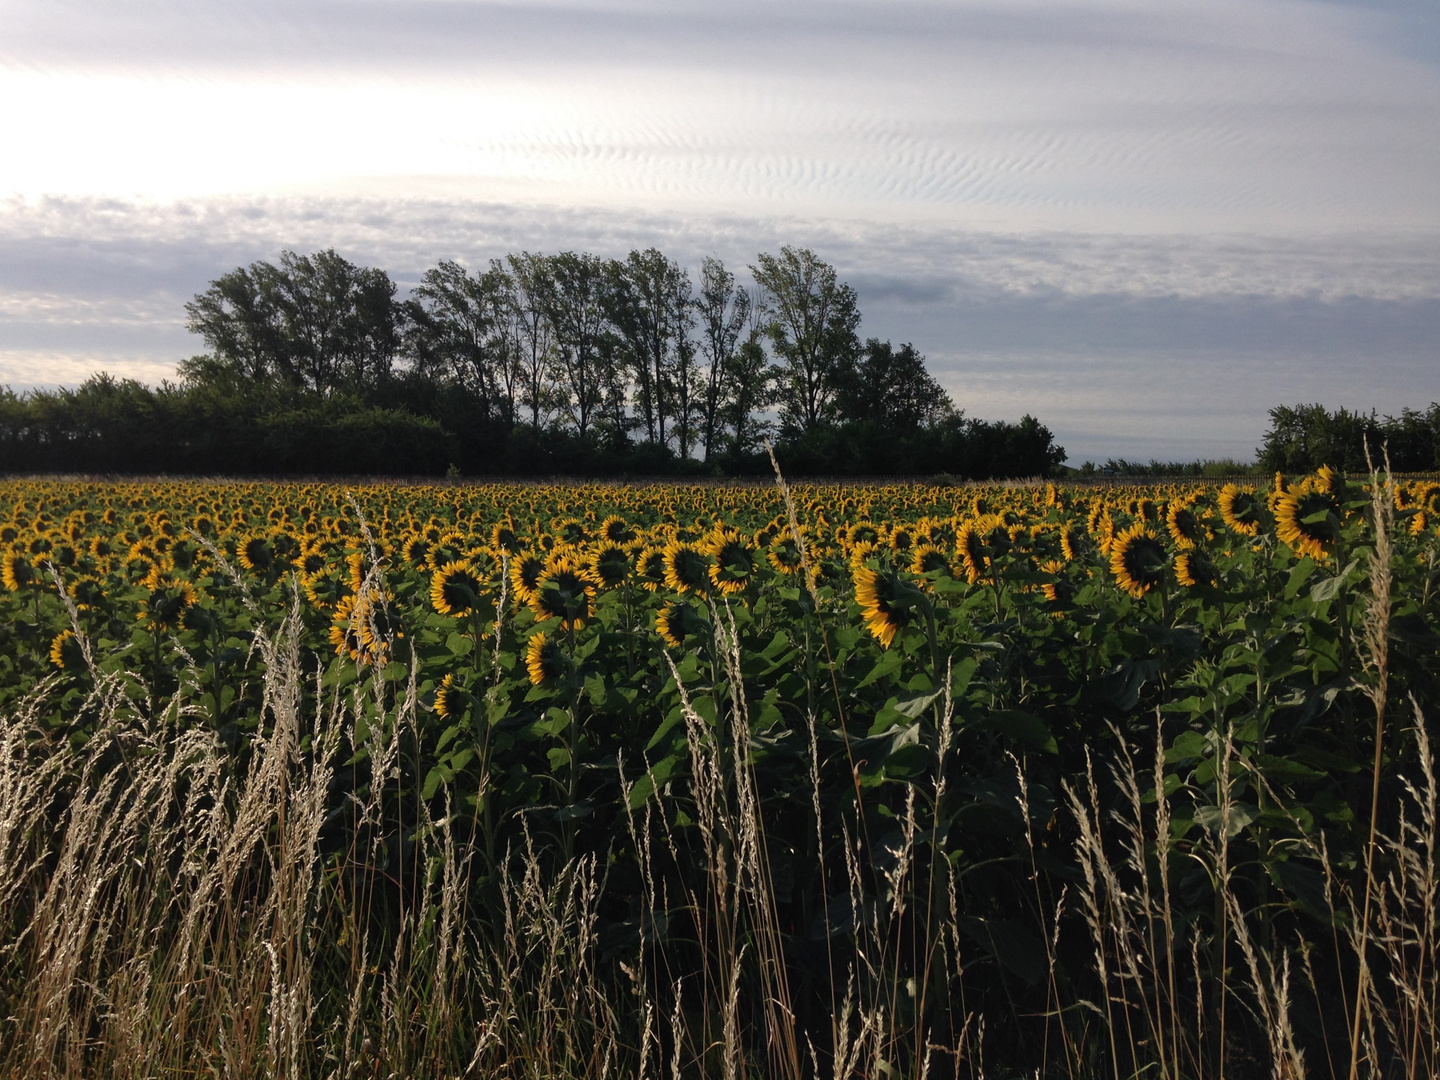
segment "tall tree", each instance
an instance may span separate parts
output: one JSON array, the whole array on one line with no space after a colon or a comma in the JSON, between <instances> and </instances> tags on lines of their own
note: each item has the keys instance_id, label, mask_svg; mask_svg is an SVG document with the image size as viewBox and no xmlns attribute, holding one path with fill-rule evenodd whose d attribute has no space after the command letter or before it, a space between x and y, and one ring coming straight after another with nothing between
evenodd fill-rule
<instances>
[{"instance_id":1,"label":"tall tree","mask_svg":"<svg viewBox=\"0 0 1440 1080\"><path fill-rule=\"evenodd\" d=\"M644 251L631 251L625 260L609 264L610 296L607 314L624 341L635 372L636 399L649 441L663 445L667 442L666 422L673 410L675 389L672 376L680 362L692 321L690 276L675 262L653 247Z\"/></svg>"},{"instance_id":2,"label":"tall tree","mask_svg":"<svg viewBox=\"0 0 1440 1080\"><path fill-rule=\"evenodd\" d=\"M730 377L735 367L736 355L751 311L751 296L745 289L737 286L734 276L718 258L707 257L702 261L700 289L696 301L701 342L700 346L704 362L701 441L705 460L711 461L724 420L724 412L734 388Z\"/></svg>"},{"instance_id":3,"label":"tall tree","mask_svg":"<svg viewBox=\"0 0 1440 1080\"><path fill-rule=\"evenodd\" d=\"M579 435L583 438L589 433L596 412L602 407L609 380L600 348L607 325L605 297L606 276L603 259L587 253L563 252L549 259L543 287L543 309L551 328L561 381L560 396Z\"/></svg>"},{"instance_id":4,"label":"tall tree","mask_svg":"<svg viewBox=\"0 0 1440 1080\"><path fill-rule=\"evenodd\" d=\"M404 310L395 300L395 285L383 270L355 266L331 249L306 257L286 250L277 266L261 261L223 276L186 306L188 328L205 339L219 368L260 380L273 379L326 394L341 392L375 395L388 384L403 335ZM205 369L193 364L181 370L188 378Z\"/></svg>"},{"instance_id":5,"label":"tall tree","mask_svg":"<svg viewBox=\"0 0 1440 1080\"><path fill-rule=\"evenodd\" d=\"M852 287L838 281L834 267L818 258L811 250L785 246L778 257L761 253L751 270L756 281L768 294L767 334L776 355L783 365L778 400L785 427L801 433L830 418L832 402L846 373L855 361L860 347L856 333L860 320L857 297Z\"/></svg>"},{"instance_id":6,"label":"tall tree","mask_svg":"<svg viewBox=\"0 0 1440 1080\"><path fill-rule=\"evenodd\" d=\"M517 355L515 361L522 390L522 402L530 409L532 430L539 431L543 417L548 411L552 396L549 391L548 377L552 362L553 335L545 304L549 286L549 259L541 254L521 252L507 256L510 281L510 319Z\"/></svg>"},{"instance_id":7,"label":"tall tree","mask_svg":"<svg viewBox=\"0 0 1440 1080\"><path fill-rule=\"evenodd\" d=\"M415 292L416 301L411 334L417 373L433 382L451 381L489 409L497 406L505 419L513 419L513 391L507 395L510 344L505 333L509 303L508 278L498 266L473 274L455 261L444 261L426 272Z\"/></svg>"}]
</instances>

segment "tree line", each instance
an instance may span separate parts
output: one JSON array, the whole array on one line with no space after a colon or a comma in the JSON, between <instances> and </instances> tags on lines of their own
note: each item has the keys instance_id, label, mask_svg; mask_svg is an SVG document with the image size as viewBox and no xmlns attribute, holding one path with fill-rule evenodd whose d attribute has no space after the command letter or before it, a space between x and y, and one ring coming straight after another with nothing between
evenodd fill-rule
<instances>
[{"instance_id":1,"label":"tree line","mask_svg":"<svg viewBox=\"0 0 1440 1080\"><path fill-rule=\"evenodd\" d=\"M1375 466L1383 465L1387 455L1392 468L1399 473L1428 472L1440 469L1440 404L1432 402L1425 411L1405 407L1399 416L1379 416L1373 409L1368 413L1340 408L1332 412L1319 403L1277 407L1269 410L1270 426L1257 453L1257 464L1266 472L1304 473L1326 465L1354 474L1368 473L1367 450Z\"/></svg>"},{"instance_id":2,"label":"tree line","mask_svg":"<svg viewBox=\"0 0 1440 1080\"><path fill-rule=\"evenodd\" d=\"M1065 457L1048 430L1031 416L1014 423L967 419L931 374L914 345L861 338L858 296L814 251L786 246L777 255L759 254L744 282L717 258L704 258L697 277L654 247L613 260L582 252L513 253L475 269L450 260L431 268L406 297L382 269L358 266L331 250L253 263L224 274L186 305L187 326L207 347L157 388L100 374L71 390L0 393L0 447L7 469L209 473L434 473L449 468L469 474L736 474L767 468L763 443L773 441L784 465L808 474L907 474L945 472L978 477L1050 474Z\"/></svg>"}]
</instances>

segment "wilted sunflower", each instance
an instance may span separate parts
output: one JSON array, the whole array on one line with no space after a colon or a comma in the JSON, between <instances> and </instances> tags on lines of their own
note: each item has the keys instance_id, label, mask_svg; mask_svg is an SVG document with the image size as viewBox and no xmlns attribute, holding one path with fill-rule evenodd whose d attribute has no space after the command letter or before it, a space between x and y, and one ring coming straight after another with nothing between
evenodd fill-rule
<instances>
[{"instance_id":1,"label":"wilted sunflower","mask_svg":"<svg viewBox=\"0 0 1440 1080\"><path fill-rule=\"evenodd\" d=\"M897 632L908 623L912 615L912 606L904 595L904 586L896 576L878 572L865 565L856 565L852 570L856 601L869 631L887 651Z\"/></svg>"},{"instance_id":2,"label":"wilted sunflower","mask_svg":"<svg viewBox=\"0 0 1440 1080\"><path fill-rule=\"evenodd\" d=\"M706 548L713 559L708 571L710 581L723 595L741 594L753 579L756 562L756 556L744 541L737 530L722 527L713 531L706 543Z\"/></svg>"},{"instance_id":3,"label":"wilted sunflower","mask_svg":"<svg viewBox=\"0 0 1440 1080\"><path fill-rule=\"evenodd\" d=\"M468 563L456 561L447 564L434 572L431 577L430 596L432 605L439 614L455 618L467 618L475 614L485 606L484 585Z\"/></svg>"},{"instance_id":4,"label":"wilted sunflower","mask_svg":"<svg viewBox=\"0 0 1440 1080\"><path fill-rule=\"evenodd\" d=\"M695 544L673 539L664 549L665 582L668 587L682 594L707 595L710 589L710 570L711 560L708 554Z\"/></svg>"},{"instance_id":5,"label":"wilted sunflower","mask_svg":"<svg viewBox=\"0 0 1440 1080\"><path fill-rule=\"evenodd\" d=\"M569 554L561 554L550 558L538 579L529 604L537 619L560 618L563 630L578 627L593 616L596 586L590 570L580 558Z\"/></svg>"},{"instance_id":6,"label":"wilted sunflower","mask_svg":"<svg viewBox=\"0 0 1440 1080\"><path fill-rule=\"evenodd\" d=\"M1162 582L1169 559L1155 532L1142 522L1138 522L1116 536L1110 550L1110 567L1118 585L1137 599Z\"/></svg>"},{"instance_id":7,"label":"wilted sunflower","mask_svg":"<svg viewBox=\"0 0 1440 1080\"><path fill-rule=\"evenodd\" d=\"M1223 487L1218 496L1218 505L1223 523L1231 530L1243 536L1253 537L1258 535L1261 525L1264 502L1251 488L1243 488L1233 482Z\"/></svg>"},{"instance_id":8,"label":"wilted sunflower","mask_svg":"<svg viewBox=\"0 0 1440 1080\"><path fill-rule=\"evenodd\" d=\"M530 683L535 686L554 686L568 676L573 669L573 664L556 643L551 641L543 631L533 634L528 641L526 651L526 665Z\"/></svg>"}]
</instances>

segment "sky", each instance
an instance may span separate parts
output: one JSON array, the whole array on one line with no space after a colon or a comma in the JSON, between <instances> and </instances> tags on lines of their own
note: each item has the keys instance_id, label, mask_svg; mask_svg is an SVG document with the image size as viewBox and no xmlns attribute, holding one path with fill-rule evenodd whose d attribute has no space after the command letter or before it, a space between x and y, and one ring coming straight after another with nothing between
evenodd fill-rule
<instances>
[{"instance_id":1,"label":"sky","mask_svg":"<svg viewBox=\"0 0 1440 1080\"><path fill-rule=\"evenodd\" d=\"M185 330L183 303L234 266L332 247L354 262L383 267L405 288L443 258L479 265L513 250L588 250L610 257L653 244L693 268L708 254L739 270L784 244L811 247L859 292L863 335L913 342L965 414L994 420L1036 414L1077 462L1254 455L1272 406L1311 401L1390 414L1440 400L1440 13L1435 0L798 0L665 0L0 0L0 386L75 385L97 369L156 383L203 346Z\"/></svg>"}]
</instances>

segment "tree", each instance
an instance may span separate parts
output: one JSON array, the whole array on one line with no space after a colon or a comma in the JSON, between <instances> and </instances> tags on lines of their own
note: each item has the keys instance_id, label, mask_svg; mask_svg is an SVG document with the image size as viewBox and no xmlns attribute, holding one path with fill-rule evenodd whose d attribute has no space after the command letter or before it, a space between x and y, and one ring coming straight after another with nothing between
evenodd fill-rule
<instances>
[{"instance_id":1,"label":"tree","mask_svg":"<svg viewBox=\"0 0 1440 1080\"><path fill-rule=\"evenodd\" d=\"M718 258L706 257L702 263L700 292L695 302L700 324L701 349L705 364L703 375L703 400L701 404L701 440L705 461L710 461L715 450L727 407L736 388L732 377L737 369L737 353L751 310L750 292L737 286L734 277Z\"/></svg>"},{"instance_id":2,"label":"tree","mask_svg":"<svg viewBox=\"0 0 1440 1080\"><path fill-rule=\"evenodd\" d=\"M630 252L625 260L609 263L610 293L607 314L624 342L636 378L636 398L650 443L667 444L666 420L671 411L675 389L671 379L683 356L693 319L691 308L691 284L688 274L674 261L655 248Z\"/></svg>"},{"instance_id":3,"label":"tree","mask_svg":"<svg viewBox=\"0 0 1440 1080\"><path fill-rule=\"evenodd\" d=\"M278 267L262 261L224 275L186 306L188 329L205 339L218 365L255 381L275 380L328 395L344 391L367 397L379 394L388 383L401 342L405 312L395 300L396 287L385 271L356 266L331 249L307 257L284 251ZM181 370L186 378L202 375L206 368L197 365Z\"/></svg>"},{"instance_id":4,"label":"tree","mask_svg":"<svg viewBox=\"0 0 1440 1080\"><path fill-rule=\"evenodd\" d=\"M548 412L551 396L548 391L547 378L552 362L553 337L545 306L548 284L548 261L545 256L527 252L507 256L510 272L510 327L516 350L515 362L522 401L530 410L532 431L539 432L542 416Z\"/></svg>"},{"instance_id":5,"label":"tree","mask_svg":"<svg viewBox=\"0 0 1440 1080\"><path fill-rule=\"evenodd\" d=\"M589 432L593 418L605 402L605 392L611 381L600 347L607 324L605 308L605 267L602 259L587 253L564 252L550 258L543 279L542 306L552 334L561 382L561 397L579 436L583 439Z\"/></svg>"},{"instance_id":6,"label":"tree","mask_svg":"<svg viewBox=\"0 0 1440 1080\"><path fill-rule=\"evenodd\" d=\"M416 290L409 337L417 374L432 382L451 381L477 400L487 412L497 404L504 419L513 422L515 399L511 342L506 332L511 302L508 277L498 265L475 275L454 261L444 261L426 273Z\"/></svg>"},{"instance_id":7,"label":"tree","mask_svg":"<svg viewBox=\"0 0 1440 1080\"><path fill-rule=\"evenodd\" d=\"M867 340L860 360L841 378L836 397L836 414L841 421L869 421L881 428L898 432L908 432L931 426L955 412L954 406L948 394L927 370L924 357L909 343L902 344L898 351L889 343L873 338Z\"/></svg>"},{"instance_id":8,"label":"tree","mask_svg":"<svg viewBox=\"0 0 1440 1080\"><path fill-rule=\"evenodd\" d=\"M762 253L751 270L756 282L768 293L766 332L782 365L777 397L784 425L791 431L804 432L831 418L833 399L860 349L856 333L860 320L857 296L851 287L838 281L834 267L820 260L811 250L785 246L778 258Z\"/></svg>"}]
</instances>

